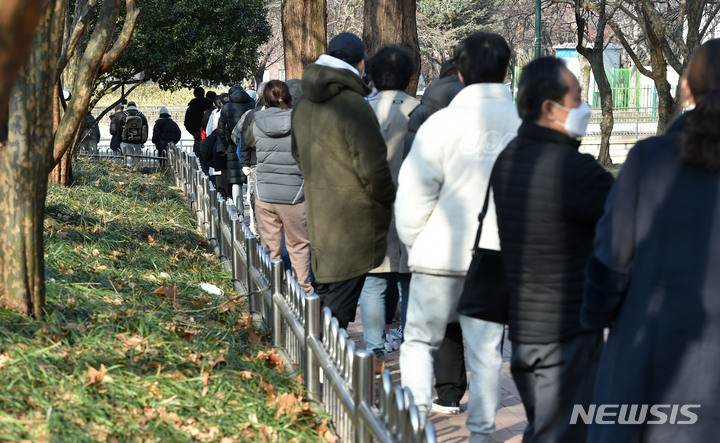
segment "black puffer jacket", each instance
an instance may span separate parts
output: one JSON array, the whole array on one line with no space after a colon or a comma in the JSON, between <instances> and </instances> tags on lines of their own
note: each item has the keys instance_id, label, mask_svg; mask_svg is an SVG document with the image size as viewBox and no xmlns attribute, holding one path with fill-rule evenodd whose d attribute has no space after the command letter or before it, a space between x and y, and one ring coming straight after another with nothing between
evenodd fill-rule
<instances>
[{"instance_id":1,"label":"black puffer jacket","mask_svg":"<svg viewBox=\"0 0 720 443\"><path fill-rule=\"evenodd\" d=\"M459 80L458 74L447 77L436 79L426 88L420 103L409 115L408 127L408 131L405 138L405 144L403 158L405 158L409 152L417 132L421 125L425 121L435 112L448 106L457 93L464 88L464 84Z\"/></svg>"},{"instance_id":2,"label":"black puffer jacket","mask_svg":"<svg viewBox=\"0 0 720 443\"><path fill-rule=\"evenodd\" d=\"M152 142L154 143L159 151L165 149L168 143L178 143L181 137L181 131L177 123L172 120L170 114L160 114L160 118L156 120L153 130Z\"/></svg>"},{"instance_id":3,"label":"black puffer jacket","mask_svg":"<svg viewBox=\"0 0 720 443\"><path fill-rule=\"evenodd\" d=\"M241 162L242 166L248 166L248 167L257 165L257 159L256 150L254 146L250 146L246 144L244 140L241 140L241 149L240 147ZM254 123L255 113L259 111L260 109L256 107L256 108L249 112L243 124L243 133Z\"/></svg>"},{"instance_id":4,"label":"black puffer jacket","mask_svg":"<svg viewBox=\"0 0 720 443\"><path fill-rule=\"evenodd\" d=\"M584 286L584 272L592 247L596 223L603 213L605 200L613 181L612 176L600 166L592 156L578 153L580 142L556 131L525 122L519 129L518 135L499 156L493 169L494 179L493 189L503 261L510 286L509 337L514 342L543 344L563 341L585 331L579 322Z\"/></svg>"},{"instance_id":5,"label":"black puffer jacket","mask_svg":"<svg viewBox=\"0 0 720 443\"><path fill-rule=\"evenodd\" d=\"M229 98L229 102L223 106L218 123L218 135L224 146L229 147L233 145L231 138L231 134L235 126L245 112L254 108L255 102L245 91L240 88L234 92Z\"/></svg>"},{"instance_id":6,"label":"black puffer jacket","mask_svg":"<svg viewBox=\"0 0 720 443\"><path fill-rule=\"evenodd\" d=\"M240 140L236 145L234 149L228 149L227 164L227 171L228 181L230 185L247 183L247 176L243 173L242 168L250 165L244 163L244 158L240 158L243 154L248 156L255 155L255 151L254 147L249 147L243 145L242 137L246 131L250 128L254 119L255 110L259 108L257 107L246 112L238 123L241 125ZM248 152L248 148L252 148L252 153ZM255 159L255 164L258 162Z\"/></svg>"}]
</instances>

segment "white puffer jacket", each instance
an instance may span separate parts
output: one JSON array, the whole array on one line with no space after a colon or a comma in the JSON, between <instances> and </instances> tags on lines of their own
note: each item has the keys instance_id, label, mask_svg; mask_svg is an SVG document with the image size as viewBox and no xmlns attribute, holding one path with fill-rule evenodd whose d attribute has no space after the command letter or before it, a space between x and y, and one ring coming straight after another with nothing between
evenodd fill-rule
<instances>
[{"instance_id":1,"label":"white puffer jacket","mask_svg":"<svg viewBox=\"0 0 720 443\"><path fill-rule=\"evenodd\" d=\"M413 272L443 275L465 276L469 266L478 226L478 219L494 162L499 154L516 135L521 122L507 87L501 83L468 85L458 93L448 107L435 113L420 127L411 149L401 168L395 207L396 224L399 236L409 249L409 266ZM495 211L492 196L481 237L481 248L500 250Z\"/></svg>"}]
</instances>

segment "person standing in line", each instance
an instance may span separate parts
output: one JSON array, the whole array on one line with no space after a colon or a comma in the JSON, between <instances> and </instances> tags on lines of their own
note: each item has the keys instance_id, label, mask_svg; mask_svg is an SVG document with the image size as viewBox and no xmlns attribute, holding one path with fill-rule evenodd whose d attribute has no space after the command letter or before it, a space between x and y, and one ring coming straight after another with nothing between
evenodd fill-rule
<instances>
[{"instance_id":1,"label":"person standing in line","mask_svg":"<svg viewBox=\"0 0 720 443\"><path fill-rule=\"evenodd\" d=\"M143 113L138 110L134 101L128 102L127 110L123 112L118 121L118 130L120 135L122 152L126 157L129 164L134 167L138 166L140 162L139 156L141 156L144 143L148 140L148 124L147 119Z\"/></svg>"},{"instance_id":2,"label":"person standing in line","mask_svg":"<svg viewBox=\"0 0 720 443\"><path fill-rule=\"evenodd\" d=\"M402 301L401 306L405 309L409 289L410 275L407 263L407 251L398 238L394 222L390 223L387 239L387 249L383 263L369 272L364 284L360 300L365 346L376 354L376 370L382 370L386 352L398 350L398 345L389 334L389 326L399 297L389 297L390 293L400 294ZM403 145L407 131L408 115L420 102L404 92L408 85L414 69L414 62L410 53L401 47L389 46L382 49L370 59L368 72L378 93L368 100L378 119L387 148L387 159L395 186L402 161ZM393 284L398 291L391 291Z\"/></svg>"},{"instance_id":3,"label":"person standing in line","mask_svg":"<svg viewBox=\"0 0 720 443\"><path fill-rule=\"evenodd\" d=\"M193 89L194 98L188 103L188 107L185 114L184 125L187 130L193 137L195 141L201 141L201 123L204 113L211 105L211 101L203 96L206 94L202 87L197 87Z\"/></svg>"},{"instance_id":4,"label":"person standing in line","mask_svg":"<svg viewBox=\"0 0 720 443\"><path fill-rule=\"evenodd\" d=\"M110 129L111 139L110 146L113 156L119 157L122 156L122 150L121 145L120 134L118 130L120 116L123 114L124 106L123 104L118 104L115 108L115 113L110 116Z\"/></svg>"},{"instance_id":5,"label":"person standing in line","mask_svg":"<svg viewBox=\"0 0 720 443\"><path fill-rule=\"evenodd\" d=\"M245 132L244 137L247 145L255 147L258 161L255 210L262 244L272 259L280 259L282 254L283 234L291 261L293 273L304 291L309 294L314 293L310 281L310 241L306 221L304 183L303 176L291 154L291 118L293 99L287 84L278 80L272 80L266 84L263 94L266 109L256 113L252 126Z\"/></svg>"},{"instance_id":6,"label":"person standing in line","mask_svg":"<svg viewBox=\"0 0 720 443\"><path fill-rule=\"evenodd\" d=\"M435 378L434 386L437 393L437 398L433 399L431 411L442 414L458 414L462 412L460 402L467 389L467 381L464 344L462 331L459 320L448 323L443 340L438 349L434 352L433 367ZM408 124L408 132L405 138L405 147L403 156L407 157L419 127L435 112L448 106L457 93L465 87L458 77L457 70L451 59L442 64L439 78L431 82L425 90L420 105L412 111Z\"/></svg>"},{"instance_id":7,"label":"person standing in line","mask_svg":"<svg viewBox=\"0 0 720 443\"><path fill-rule=\"evenodd\" d=\"M503 84L511 54L510 48L500 35L478 31L456 45L453 61L465 86L448 106L431 115L419 129L409 153L400 170L397 201L395 205L398 234L409 250L409 263L412 273L404 342L400 350L400 366L403 386L411 389L423 421L432 407L433 355L443 340L448 324L458 319L457 308L469 265L480 213L495 158L515 135L520 122L508 88ZM500 324L484 322L463 333L473 352L469 354L471 367L470 400L467 422L473 442L486 442L494 430L495 411L499 400L499 380L502 361L499 351L503 328ZM499 250L493 207L485 218L482 247Z\"/></svg>"},{"instance_id":8,"label":"person standing in line","mask_svg":"<svg viewBox=\"0 0 720 443\"><path fill-rule=\"evenodd\" d=\"M604 214L597 225L594 250L587 267L581 322L588 329L610 327L610 333L600 361L592 403L598 405L620 405L619 417L636 421L627 425L611 419L609 424L590 424L587 442L592 443L628 442L667 443L689 443L717 441L720 430L718 419L720 415L720 299L720 245L716 240L720 234L720 89L720 38L706 41L693 55L681 84L684 107L693 108L679 116L670 126L666 134L639 141L631 150L616 182L609 194Z\"/></svg>"},{"instance_id":9,"label":"person standing in line","mask_svg":"<svg viewBox=\"0 0 720 443\"><path fill-rule=\"evenodd\" d=\"M173 121L167 107L162 106L159 112L159 117L156 121L153 130L152 142L153 142L156 148L158 157L165 157L168 144L171 143L177 144L180 140L182 134L180 129L176 122ZM164 167L167 161L163 159L164 160L160 160L160 166Z\"/></svg>"},{"instance_id":10,"label":"person standing in line","mask_svg":"<svg viewBox=\"0 0 720 443\"><path fill-rule=\"evenodd\" d=\"M97 146L101 138L100 129L96 123L96 119L93 117L91 112L88 112L83 124L83 130L79 142L78 150L87 155L97 156L99 152ZM77 155L77 149L76 151L76 157Z\"/></svg>"},{"instance_id":11,"label":"person standing in line","mask_svg":"<svg viewBox=\"0 0 720 443\"><path fill-rule=\"evenodd\" d=\"M509 337L512 343L511 372L523 402L528 420L523 442L586 442L587 425L571 423L572 410L577 404L587 408L590 403L598 363L603 347L602 328L584 329L580 323L585 267L592 248L595 226L603 212L604 202L614 179L591 155L578 153L580 138L585 135L591 109L582 101L580 83L559 58L544 57L535 60L523 68L518 87L517 106L522 122L518 135L498 157L493 172L493 189L503 262L509 285Z\"/></svg>"},{"instance_id":12,"label":"person standing in line","mask_svg":"<svg viewBox=\"0 0 720 443\"><path fill-rule=\"evenodd\" d=\"M329 43L327 51L305 69L302 80L303 99L297 104L292 114L292 153L305 179L306 209L312 249L311 259L315 282L315 292L338 320L340 328L345 328L354 320L358 302L367 272L381 264L384 259L387 246L387 236L392 214L392 204L395 198L395 188L387 161L387 149L375 114L365 98L371 91L361 78L365 68L366 47L356 35L345 32L333 38Z\"/></svg>"}]
</instances>

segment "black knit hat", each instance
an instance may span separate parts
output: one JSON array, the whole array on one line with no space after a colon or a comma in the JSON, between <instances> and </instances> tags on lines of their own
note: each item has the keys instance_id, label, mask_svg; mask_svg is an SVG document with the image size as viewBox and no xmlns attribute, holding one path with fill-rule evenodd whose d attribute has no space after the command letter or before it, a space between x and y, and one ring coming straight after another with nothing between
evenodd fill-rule
<instances>
[{"instance_id":1,"label":"black knit hat","mask_svg":"<svg viewBox=\"0 0 720 443\"><path fill-rule=\"evenodd\" d=\"M343 32L334 37L330 42L327 49L327 54L340 59L352 65L356 64L367 57L365 46L361 39L352 33L347 32Z\"/></svg>"}]
</instances>

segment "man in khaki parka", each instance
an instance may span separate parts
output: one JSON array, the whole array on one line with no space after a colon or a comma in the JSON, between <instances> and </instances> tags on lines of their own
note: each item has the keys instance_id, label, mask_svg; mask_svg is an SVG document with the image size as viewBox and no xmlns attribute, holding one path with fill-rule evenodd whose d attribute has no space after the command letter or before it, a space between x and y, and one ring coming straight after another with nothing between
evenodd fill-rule
<instances>
[{"instance_id":1,"label":"man in khaki parka","mask_svg":"<svg viewBox=\"0 0 720 443\"><path fill-rule=\"evenodd\" d=\"M305 178L306 211L312 249L312 268L315 278L316 293L338 319L340 327L345 328L354 319L358 300L368 271L380 265L385 257L388 230L396 191L386 158L387 152L377 119L371 107L364 98L371 90L361 79L365 66L365 46L358 37L350 33L341 33L330 41L327 52L306 68L302 79L303 99L295 106L292 118L292 153Z\"/></svg>"}]
</instances>

